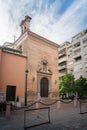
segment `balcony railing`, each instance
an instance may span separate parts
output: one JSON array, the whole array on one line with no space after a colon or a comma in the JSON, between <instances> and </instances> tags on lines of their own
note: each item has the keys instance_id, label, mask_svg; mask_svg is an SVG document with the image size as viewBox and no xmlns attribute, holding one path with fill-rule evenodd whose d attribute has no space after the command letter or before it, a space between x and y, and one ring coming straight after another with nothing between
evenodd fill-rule
<instances>
[{"instance_id":1,"label":"balcony railing","mask_svg":"<svg viewBox=\"0 0 87 130\"><path fill-rule=\"evenodd\" d=\"M65 72L63 73L59 73L59 77L60 77L64 76Z\"/></svg>"},{"instance_id":2,"label":"balcony railing","mask_svg":"<svg viewBox=\"0 0 87 130\"><path fill-rule=\"evenodd\" d=\"M59 70L64 69L66 69L68 67L65 65L61 66L59 66Z\"/></svg>"},{"instance_id":3,"label":"balcony railing","mask_svg":"<svg viewBox=\"0 0 87 130\"><path fill-rule=\"evenodd\" d=\"M73 57L74 58L81 56L81 55L80 51L79 53L75 53Z\"/></svg>"},{"instance_id":4,"label":"balcony railing","mask_svg":"<svg viewBox=\"0 0 87 130\"><path fill-rule=\"evenodd\" d=\"M62 53L60 53L59 56L60 57L64 55L66 55L66 53L64 52Z\"/></svg>"},{"instance_id":5,"label":"balcony railing","mask_svg":"<svg viewBox=\"0 0 87 130\"><path fill-rule=\"evenodd\" d=\"M61 62L67 61L67 58L65 57L60 59L59 59L58 63L62 63Z\"/></svg>"}]
</instances>

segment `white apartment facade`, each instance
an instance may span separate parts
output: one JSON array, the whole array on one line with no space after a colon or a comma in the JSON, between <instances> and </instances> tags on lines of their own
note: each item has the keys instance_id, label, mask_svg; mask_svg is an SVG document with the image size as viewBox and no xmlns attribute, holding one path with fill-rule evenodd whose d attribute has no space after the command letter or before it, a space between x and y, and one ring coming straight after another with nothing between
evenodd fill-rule
<instances>
[{"instance_id":1,"label":"white apartment facade","mask_svg":"<svg viewBox=\"0 0 87 130\"><path fill-rule=\"evenodd\" d=\"M77 79L81 76L85 77L86 79L87 77L87 32L85 31L82 32L72 38L73 52L73 62L74 60L73 68L75 79Z\"/></svg>"},{"instance_id":2,"label":"white apartment facade","mask_svg":"<svg viewBox=\"0 0 87 130\"><path fill-rule=\"evenodd\" d=\"M64 46L66 51L66 72L74 74L75 78L76 79L77 79L81 76L85 77L86 79L87 77L87 30L85 30L83 31L72 38L72 42L65 45L67 46ZM61 73L60 74L59 72L59 77L63 76L65 72L64 72L62 76ZM61 49L64 44L65 43L61 44L60 49L61 51ZM62 62L60 60L61 58L59 57L59 63ZM59 55L61 55L61 53L59 50ZM60 63L59 65L59 69L60 67ZM63 61L63 56L62 59ZM59 70L60 73L60 69Z\"/></svg>"},{"instance_id":3,"label":"white apartment facade","mask_svg":"<svg viewBox=\"0 0 87 130\"><path fill-rule=\"evenodd\" d=\"M67 71L67 45L70 44L70 43L66 41L67 42L62 43L58 51L58 62L59 60L58 65L59 73L59 77L63 76Z\"/></svg>"}]
</instances>

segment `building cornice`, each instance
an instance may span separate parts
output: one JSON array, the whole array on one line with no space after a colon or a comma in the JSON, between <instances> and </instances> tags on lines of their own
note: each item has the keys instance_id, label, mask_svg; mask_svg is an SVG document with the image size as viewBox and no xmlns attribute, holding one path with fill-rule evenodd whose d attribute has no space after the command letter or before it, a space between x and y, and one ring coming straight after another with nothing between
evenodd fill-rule
<instances>
[{"instance_id":1,"label":"building cornice","mask_svg":"<svg viewBox=\"0 0 87 130\"><path fill-rule=\"evenodd\" d=\"M27 58L27 56L23 54L21 54L23 53L18 50L12 49L10 48L2 47L2 51L8 53L19 56Z\"/></svg>"},{"instance_id":2,"label":"building cornice","mask_svg":"<svg viewBox=\"0 0 87 130\"><path fill-rule=\"evenodd\" d=\"M54 42L51 41L35 33L31 31L28 31L29 36L32 36L45 42L49 44L58 48L59 48L59 45Z\"/></svg>"},{"instance_id":3,"label":"building cornice","mask_svg":"<svg viewBox=\"0 0 87 130\"><path fill-rule=\"evenodd\" d=\"M41 72L37 71L38 74L41 74L52 75L52 73Z\"/></svg>"},{"instance_id":4,"label":"building cornice","mask_svg":"<svg viewBox=\"0 0 87 130\"><path fill-rule=\"evenodd\" d=\"M54 42L51 41L35 33L31 31L27 31L23 34L16 40L14 45L17 46L21 44L21 42L25 40L28 36L32 36L33 37L41 40L57 48L59 48L59 45Z\"/></svg>"}]
</instances>

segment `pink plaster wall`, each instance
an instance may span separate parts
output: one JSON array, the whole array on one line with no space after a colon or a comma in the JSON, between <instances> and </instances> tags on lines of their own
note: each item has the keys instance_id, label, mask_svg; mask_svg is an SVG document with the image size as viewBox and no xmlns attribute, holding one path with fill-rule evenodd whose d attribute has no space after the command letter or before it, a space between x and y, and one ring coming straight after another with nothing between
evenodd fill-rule
<instances>
[{"instance_id":1,"label":"pink plaster wall","mask_svg":"<svg viewBox=\"0 0 87 130\"><path fill-rule=\"evenodd\" d=\"M2 51L0 47L0 49L0 84L1 82L1 57ZM1 89L1 84L0 86L0 91Z\"/></svg>"},{"instance_id":2,"label":"pink plaster wall","mask_svg":"<svg viewBox=\"0 0 87 130\"><path fill-rule=\"evenodd\" d=\"M27 58L23 57L9 53L5 52L2 52L2 55L0 56L1 58L1 63L0 61L1 65L0 68L1 69L0 73L1 73L0 81L0 85L1 89L0 91L4 92L6 91L6 87L7 85L11 85L16 86L16 96L23 97L24 97L25 87L25 75L26 63L26 59Z\"/></svg>"}]
</instances>

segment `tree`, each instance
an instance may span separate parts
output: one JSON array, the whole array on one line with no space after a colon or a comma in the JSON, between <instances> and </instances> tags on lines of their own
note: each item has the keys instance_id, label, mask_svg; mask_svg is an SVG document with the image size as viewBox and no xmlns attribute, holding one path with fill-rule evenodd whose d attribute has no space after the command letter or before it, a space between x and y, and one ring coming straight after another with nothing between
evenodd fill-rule
<instances>
[{"instance_id":1,"label":"tree","mask_svg":"<svg viewBox=\"0 0 87 130\"><path fill-rule=\"evenodd\" d=\"M74 76L70 73L65 73L65 74L60 80L59 91L60 95L66 94L67 93L74 92Z\"/></svg>"},{"instance_id":2,"label":"tree","mask_svg":"<svg viewBox=\"0 0 87 130\"><path fill-rule=\"evenodd\" d=\"M81 75L80 78L75 81L75 85L76 91L78 94L79 98L86 98L87 96L87 79L82 77Z\"/></svg>"}]
</instances>

